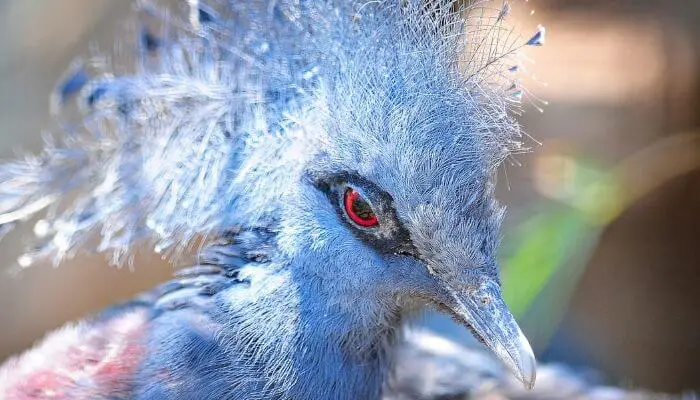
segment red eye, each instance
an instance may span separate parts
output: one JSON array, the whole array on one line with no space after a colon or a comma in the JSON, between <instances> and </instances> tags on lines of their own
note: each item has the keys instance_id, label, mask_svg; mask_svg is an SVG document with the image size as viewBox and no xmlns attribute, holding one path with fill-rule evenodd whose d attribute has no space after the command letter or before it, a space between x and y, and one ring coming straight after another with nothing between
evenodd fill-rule
<instances>
[{"instance_id":1,"label":"red eye","mask_svg":"<svg viewBox=\"0 0 700 400\"><path fill-rule=\"evenodd\" d=\"M344 194L344 206L347 216L356 224L362 227L368 228L378 226L378 219L370 205L359 192L351 188L347 188Z\"/></svg>"}]
</instances>

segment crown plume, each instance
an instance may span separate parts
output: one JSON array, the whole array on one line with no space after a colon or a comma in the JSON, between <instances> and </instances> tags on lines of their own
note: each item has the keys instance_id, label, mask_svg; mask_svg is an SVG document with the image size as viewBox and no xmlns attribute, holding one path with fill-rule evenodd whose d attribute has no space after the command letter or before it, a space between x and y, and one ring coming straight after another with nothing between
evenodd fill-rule
<instances>
[{"instance_id":1,"label":"crown plume","mask_svg":"<svg viewBox=\"0 0 700 400\"><path fill-rule=\"evenodd\" d=\"M511 115L519 110L520 88L515 77L521 47L543 43L544 29L528 40L521 38L506 22L511 7L507 2L473 1L464 5L450 0L349 2L340 0L232 2L220 0L205 6L202 1L189 1L190 9L182 16L165 13L148 1L139 5L144 25L137 32L138 51L121 61L105 61L104 57L73 65L55 92L53 107L61 110L60 139L46 135L43 153L0 165L0 239L18 223L38 216L35 246L19 260L23 267L45 259L56 264L82 250L108 253L112 263L123 264L136 244L148 243L161 252L178 252L198 238L276 218L277 199L271 193L282 192L324 142L321 100L334 80L369 63L368 56L392 57L403 51L426 52L408 58L402 53L396 62L416 62L404 71L440 73L474 103L476 124L493 169L512 153L523 151L520 129ZM377 77L368 74L357 81L371 81ZM68 111L78 109L78 118Z\"/></svg>"}]
</instances>

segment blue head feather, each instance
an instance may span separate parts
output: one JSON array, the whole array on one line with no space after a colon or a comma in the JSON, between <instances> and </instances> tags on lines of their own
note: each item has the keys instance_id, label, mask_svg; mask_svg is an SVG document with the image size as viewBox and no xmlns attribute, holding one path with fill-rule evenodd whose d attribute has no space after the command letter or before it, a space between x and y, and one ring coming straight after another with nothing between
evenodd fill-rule
<instances>
[{"instance_id":1,"label":"blue head feather","mask_svg":"<svg viewBox=\"0 0 700 400\"><path fill-rule=\"evenodd\" d=\"M100 235L98 250L113 254L117 263L140 241L155 240L157 249L164 250L191 242L194 237L278 217L282 194L294 190L305 170L320 162L343 162L346 169L377 168L382 157L388 161L383 167L399 178L393 185L439 190L435 183L448 177L458 186L471 183L483 189L502 160L514 151L521 151L519 127L510 115L515 88L505 72L514 62L521 44L515 35L493 42L507 27L500 16L475 16L491 6L480 2L460 10L449 0L418 3L315 1L238 4L220 4L218 13L199 4L197 27L186 28L184 23L144 5L144 13L162 20L164 39L145 29L141 34L144 51L132 66L132 74L116 76L100 62L74 67L59 89L58 104L80 91L78 101L85 116L81 122L70 121L70 135L48 140L43 155L1 165L0 223L9 223L29 217L49 207L44 244L22 262L49 257L58 262ZM447 201L439 192L432 195Z\"/></svg>"}]
</instances>

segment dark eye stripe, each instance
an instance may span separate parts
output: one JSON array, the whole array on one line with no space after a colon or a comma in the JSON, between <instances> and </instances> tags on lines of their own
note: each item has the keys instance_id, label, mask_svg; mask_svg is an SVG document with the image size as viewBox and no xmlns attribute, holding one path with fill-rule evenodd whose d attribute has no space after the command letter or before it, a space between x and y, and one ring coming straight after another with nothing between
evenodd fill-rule
<instances>
[{"instance_id":1,"label":"dark eye stripe","mask_svg":"<svg viewBox=\"0 0 700 400\"><path fill-rule=\"evenodd\" d=\"M340 218L350 227L353 234L375 249L378 253L408 256L420 258L419 253L412 243L409 231L403 226L396 213L392 196L371 181L353 172L342 172L330 174L320 173L306 175L307 181L326 194L331 203L335 206ZM359 193L363 202L353 202L349 209L360 217L367 216L370 211L377 219L377 225L366 227L356 221L352 220L351 214L346 210L346 193L349 188Z\"/></svg>"}]
</instances>

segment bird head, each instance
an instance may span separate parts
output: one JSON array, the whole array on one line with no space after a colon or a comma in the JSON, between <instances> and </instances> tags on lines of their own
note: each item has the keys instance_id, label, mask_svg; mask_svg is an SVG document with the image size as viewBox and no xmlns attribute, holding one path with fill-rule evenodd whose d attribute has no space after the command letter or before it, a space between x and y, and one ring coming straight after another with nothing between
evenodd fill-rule
<instances>
[{"instance_id":1,"label":"bird head","mask_svg":"<svg viewBox=\"0 0 700 400\"><path fill-rule=\"evenodd\" d=\"M347 295L346 300L359 313L390 314L413 311L426 304L452 316L494 352L528 388L535 381L535 359L529 344L503 299L496 255L504 209L494 198L494 175L501 160L517 148L518 125L512 119L503 96L445 63L445 49L419 35L396 26L390 29L399 49L387 53L388 45L370 45L369 41L390 40L375 31L365 37L361 28L352 38L358 46L345 48L330 61L343 68L325 67L335 72L322 77L313 114L323 116L310 128L318 137L304 153L311 154L298 178L298 186L284 203L280 241L290 249L301 247L304 254L312 253L316 261L305 267L336 291ZM408 43L411 51L400 49Z\"/></svg>"},{"instance_id":2,"label":"bird head","mask_svg":"<svg viewBox=\"0 0 700 400\"><path fill-rule=\"evenodd\" d=\"M427 303L449 315L472 331L476 338L489 348L530 388L535 381L535 359L528 343L502 297L496 255L504 210L494 198L494 185L487 146L488 135L479 131L479 121L475 121L471 101L456 94L422 92L415 102L429 101L425 104L406 102L402 94L395 100L386 92L372 91L381 101L365 109L368 115L358 116L355 99L333 97L329 110L329 127L333 137L304 170L296 196L291 196L283 211L281 240L295 247L304 242L303 251L311 251L318 262L308 264L314 274L321 277L334 288L348 294L349 305L357 295L368 299L388 314L413 310Z\"/></svg>"}]
</instances>

